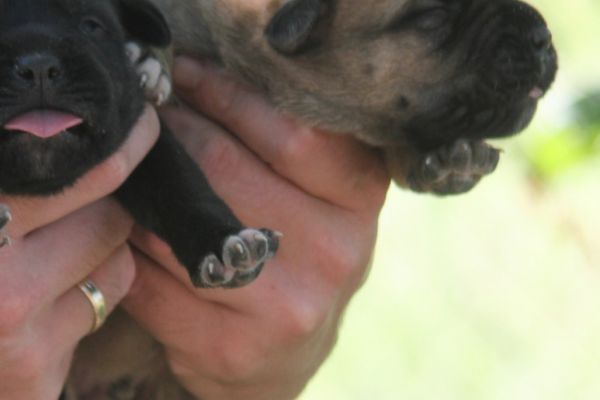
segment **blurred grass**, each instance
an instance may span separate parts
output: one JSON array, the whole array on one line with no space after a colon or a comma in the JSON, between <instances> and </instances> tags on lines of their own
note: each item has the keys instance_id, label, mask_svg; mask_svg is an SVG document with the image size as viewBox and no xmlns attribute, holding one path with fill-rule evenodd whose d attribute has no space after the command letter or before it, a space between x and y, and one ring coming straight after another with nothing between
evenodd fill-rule
<instances>
[{"instance_id":1,"label":"blurred grass","mask_svg":"<svg viewBox=\"0 0 600 400\"><path fill-rule=\"evenodd\" d=\"M450 199L437 199L392 189L380 220L380 235L370 278L350 305L333 354L303 394L301 400L471 400L600 400L600 211L600 151L597 138L600 125L584 118L572 107L578 99L600 88L600 0L573 0L569 2L531 1L543 11L552 28L561 58L561 73L553 91L545 98L537 118L526 134L499 144L507 150L498 171L468 195ZM591 101L591 115L600 110L600 102Z\"/></svg>"}]
</instances>

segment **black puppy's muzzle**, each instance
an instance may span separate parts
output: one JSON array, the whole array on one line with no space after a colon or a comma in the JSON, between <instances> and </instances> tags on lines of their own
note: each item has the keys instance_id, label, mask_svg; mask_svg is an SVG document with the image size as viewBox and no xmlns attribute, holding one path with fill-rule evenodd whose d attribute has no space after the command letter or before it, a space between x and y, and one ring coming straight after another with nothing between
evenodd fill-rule
<instances>
[{"instance_id":1,"label":"black puppy's muzzle","mask_svg":"<svg viewBox=\"0 0 600 400\"><path fill-rule=\"evenodd\" d=\"M17 57L14 63L14 77L17 83L30 90L39 90L43 93L49 93L55 88L59 80L64 74L64 72L61 61L54 55L46 51L41 52L33 52L24 54Z\"/></svg>"},{"instance_id":2,"label":"black puppy's muzzle","mask_svg":"<svg viewBox=\"0 0 600 400\"><path fill-rule=\"evenodd\" d=\"M19 101L20 108L24 109L43 108L56 108L61 102L61 93L64 89L65 85L65 71L62 60L50 50L38 50L24 52L14 57L12 69L12 80L11 85Z\"/></svg>"},{"instance_id":3,"label":"black puppy's muzzle","mask_svg":"<svg viewBox=\"0 0 600 400\"><path fill-rule=\"evenodd\" d=\"M85 122L82 126L78 125L68 131L73 134L84 133L91 124L95 124L101 117L99 110L94 104L109 104L111 94L107 75L92 54L78 45L77 38L61 33L59 28L55 32L49 28L43 29L36 24L3 33L0 48L0 75L2 79L2 89L0 93L0 125L4 131L9 130L3 135L7 138L14 136L13 130L22 131L17 127L26 125L18 124L16 128L12 122L17 118L35 110L57 112L72 116L72 120L79 118ZM52 125L58 128L61 124ZM54 118L59 114L53 113ZM104 107L105 112L110 112Z\"/></svg>"}]
</instances>

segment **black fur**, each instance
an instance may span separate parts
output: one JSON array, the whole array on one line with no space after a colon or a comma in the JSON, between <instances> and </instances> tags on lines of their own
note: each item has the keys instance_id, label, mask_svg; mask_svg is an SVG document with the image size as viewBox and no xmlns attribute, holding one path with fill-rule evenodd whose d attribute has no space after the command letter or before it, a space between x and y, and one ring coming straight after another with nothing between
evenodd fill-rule
<instances>
[{"instance_id":1,"label":"black fur","mask_svg":"<svg viewBox=\"0 0 600 400\"><path fill-rule=\"evenodd\" d=\"M71 185L82 175L114 153L123 143L143 110L145 99L136 74L125 53L125 41L131 39L148 46L168 45L170 38L169 29L159 11L146 0L20 0L11 2L2 2L0 8L0 126L4 127L9 120L28 111L42 109L62 111L82 117L84 124L50 138L42 139L28 133L0 128L0 191L9 194L32 195L47 195L58 192ZM200 275L200 265L210 253L223 262L224 244L227 238L240 232L243 226L224 203L211 189L203 174L163 125L160 137L153 149L115 194L117 198L141 225L153 231L169 243L178 259L188 270L194 284L198 286L211 286ZM247 268L237 281L221 283L231 287L249 283ZM270 242L269 256L275 251L277 238L263 231ZM262 266L262 262L256 270L250 271L255 276Z\"/></svg>"}]
</instances>

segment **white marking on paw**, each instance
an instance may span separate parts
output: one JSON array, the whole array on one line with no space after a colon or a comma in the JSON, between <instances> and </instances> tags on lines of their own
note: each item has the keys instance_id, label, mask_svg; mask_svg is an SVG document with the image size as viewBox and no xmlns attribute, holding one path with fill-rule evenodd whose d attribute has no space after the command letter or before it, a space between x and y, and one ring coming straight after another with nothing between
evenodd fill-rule
<instances>
[{"instance_id":1,"label":"white marking on paw","mask_svg":"<svg viewBox=\"0 0 600 400\"><path fill-rule=\"evenodd\" d=\"M132 64L136 64L142 55L142 50L140 46L135 42L129 42L125 44L125 53Z\"/></svg>"},{"instance_id":2,"label":"white marking on paw","mask_svg":"<svg viewBox=\"0 0 600 400\"><path fill-rule=\"evenodd\" d=\"M159 61L153 58L149 58L137 65L137 71L140 76L146 75L147 78L145 82L145 86L152 91L158 84L162 71L162 66Z\"/></svg>"},{"instance_id":3,"label":"white marking on paw","mask_svg":"<svg viewBox=\"0 0 600 400\"><path fill-rule=\"evenodd\" d=\"M145 91L147 99L154 101L156 105L161 105L168 99L171 93L172 87L170 79L163 70L162 64L156 59L152 58L148 58L139 64L136 69L141 78L141 84Z\"/></svg>"}]
</instances>

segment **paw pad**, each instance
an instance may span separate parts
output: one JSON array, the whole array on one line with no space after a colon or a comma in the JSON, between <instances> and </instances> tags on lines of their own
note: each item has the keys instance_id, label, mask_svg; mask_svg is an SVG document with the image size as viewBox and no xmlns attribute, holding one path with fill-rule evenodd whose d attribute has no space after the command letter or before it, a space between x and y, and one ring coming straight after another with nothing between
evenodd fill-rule
<instances>
[{"instance_id":1,"label":"paw pad","mask_svg":"<svg viewBox=\"0 0 600 400\"><path fill-rule=\"evenodd\" d=\"M265 229L245 229L235 235L228 236L223 246L221 257L211 254L204 258L198 268L198 273L192 279L195 286L200 287L227 287L231 288L243 286L253 281L258 275L267 260L273 257L278 247L281 234Z\"/></svg>"},{"instance_id":2,"label":"paw pad","mask_svg":"<svg viewBox=\"0 0 600 400\"><path fill-rule=\"evenodd\" d=\"M464 193L473 188L480 180L484 176L493 172L498 165L500 151L481 141L469 141L461 139L448 146L442 147L425 155L414 170L409 174L409 183L412 189L419 192L430 192L443 195Z\"/></svg>"}]
</instances>

